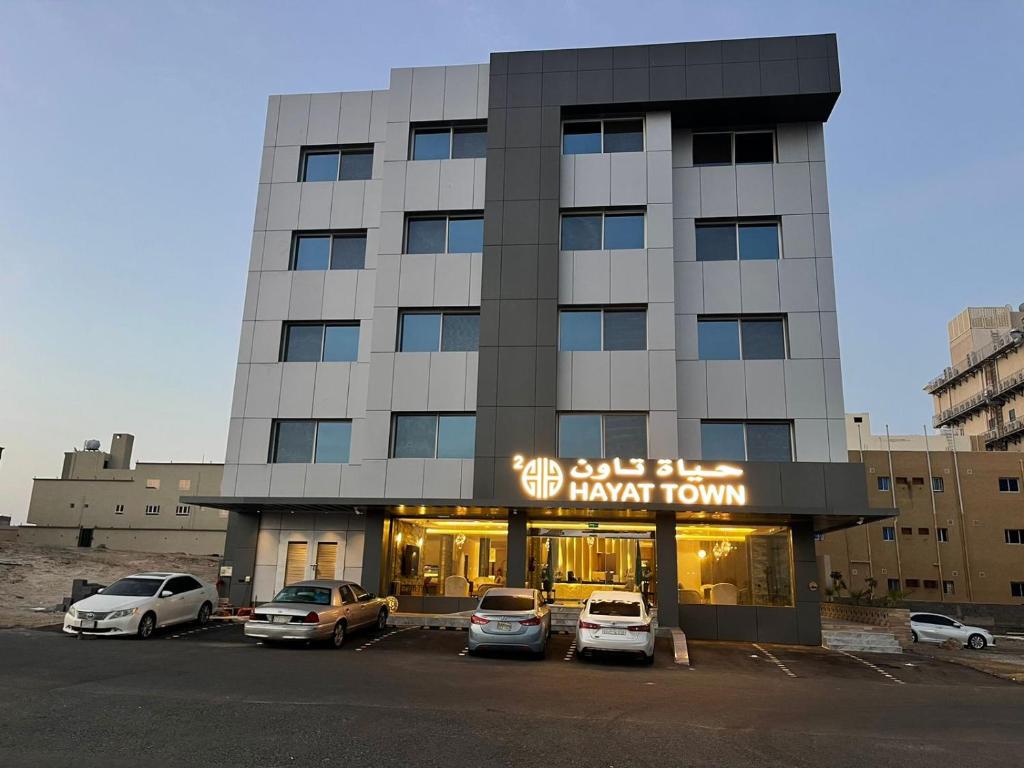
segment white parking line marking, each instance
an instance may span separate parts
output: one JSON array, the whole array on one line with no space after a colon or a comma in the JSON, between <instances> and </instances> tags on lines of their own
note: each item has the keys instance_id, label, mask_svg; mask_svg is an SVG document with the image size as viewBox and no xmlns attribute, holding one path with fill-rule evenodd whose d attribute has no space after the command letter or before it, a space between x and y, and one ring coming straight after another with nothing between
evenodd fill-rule
<instances>
[{"instance_id":1,"label":"white parking line marking","mask_svg":"<svg viewBox=\"0 0 1024 768\"><path fill-rule=\"evenodd\" d=\"M778 667L788 676L792 678L798 677L783 663L773 654L756 643L751 644L756 648Z\"/></svg>"},{"instance_id":2,"label":"white parking line marking","mask_svg":"<svg viewBox=\"0 0 1024 768\"><path fill-rule=\"evenodd\" d=\"M419 629L419 627L411 626L394 630L385 634L374 637L359 647L354 650L357 652L361 652L367 650L375 644L393 635L413 629Z\"/></svg>"},{"instance_id":3,"label":"white parking line marking","mask_svg":"<svg viewBox=\"0 0 1024 768\"><path fill-rule=\"evenodd\" d=\"M571 661L574 657L576 650L576 641L577 640L573 639L562 661Z\"/></svg>"},{"instance_id":4,"label":"white parking line marking","mask_svg":"<svg viewBox=\"0 0 1024 768\"><path fill-rule=\"evenodd\" d=\"M464 646L462 650L457 654L459 655L457 656L464 657L468 655L468 645Z\"/></svg>"},{"instance_id":5,"label":"white parking line marking","mask_svg":"<svg viewBox=\"0 0 1024 768\"><path fill-rule=\"evenodd\" d=\"M851 653L843 650L838 650L838 652L842 654L858 661L877 672L894 683L901 685L906 683L874 664Z\"/></svg>"}]
</instances>

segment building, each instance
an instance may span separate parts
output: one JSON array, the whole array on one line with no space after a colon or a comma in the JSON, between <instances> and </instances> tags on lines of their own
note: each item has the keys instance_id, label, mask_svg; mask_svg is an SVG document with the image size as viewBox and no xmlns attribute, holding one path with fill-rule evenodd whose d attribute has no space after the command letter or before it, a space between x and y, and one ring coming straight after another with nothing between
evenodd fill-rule
<instances>
[{"instance_id":1,"label":"building","mask_svg":"<svg viewBox=\"0 0 1024 768\"><path fill-rule=\"evenodd\" d=\"M840 93L836 38L827 35L591 49L494 53L488 64L392 70L388 90L270 97L222 497L191 500L231 510L225 556L233 602L267 601L285 583L313 575L346 577L396 597L402 610L441 612L465 609L488 582L535 586L570 604L609 584L642 591L658 604L661 626L682 625L691 637L820 643L814 534L890 514L868 507L862 466L848 464L829 227L823 127Z\"/></svg>"},{"instance_id":2,"label":"building","mask_svg":"<svg viewBox=\"0 0 1024 768\"><path fill-rule=\"evenodd\" d=\"M850 461L865 465L869 504L898 506L899 517L828 534L817 545L824 572L839 571L850 590L863 590L869 577L878 581L876 592L901 591L912 602L953 603L1024 604L1024 502L1020 493L1024 477L1024 460L1019 452L970 450L969 438L952 434L929 436L926 448L923 436L872 436L868 414L850 414L847 425L850 438Z\"/></svg>"},{"instance_id":3,"label":"building","mask_svg":"<svg viewBox=\"0 0 1024 768\"><path fill-rule=\"evenodd\" d=\"M60 478L34 478L26 525L18 529L20 540L36 545L92 547L151 552L179 552L197 555L223 554L227 513L219 509L182 502L181 495L202 494L217 495L222 482L223 465L206 463L137 462L132 469L133 434L113 434L109 451L101 451L99 440L87 441L83 450L66 452Z\"/></svg>"},{"instance_id":4,"label":"building","mask_svg":"<svg viewBox=\"0 0 1024 768\"><path fill-rule=\"evenodd\" d=\"M968 307L949 322L948 329L951 365L924 387L933 398L935 413L932 426L952 429L970 437L977 450L998 451L1024 451L1024 304L1016 312L1009 305L1000 307Z\"/></svg>"}]
</instances>

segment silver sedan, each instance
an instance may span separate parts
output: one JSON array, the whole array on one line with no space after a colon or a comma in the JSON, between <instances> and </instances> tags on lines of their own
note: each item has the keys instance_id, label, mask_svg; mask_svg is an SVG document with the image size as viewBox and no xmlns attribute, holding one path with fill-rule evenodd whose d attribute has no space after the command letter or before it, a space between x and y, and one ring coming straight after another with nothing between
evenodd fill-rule
<instances>
[{"instance_id":1,"label":"silver sedan","mask_svg":"<svg viewBox=\"0 0 1024 768\"><path fill-rule=\"evenodd\" d=\"M491 588L481 598L477 608L471 618L468 640L468 652L475 655L481 648L501 648L509 650L527 650L539 657L543 657L551 630L550 610L536 589L506 588Z\"/></svg>"},{"instance_id":2,"label":"silver sedan","mask_svg":"<svg viewBox=\"0 0 1024 768\"><path fill-rule=\"evenodd\" d=\"M328 641L335 649L342 646L348 633L361 628L383 629L387 625L388 609L385 600L365 590L353 581L314 580L295 583L283 588L272 601L257 607L244 628L245 636L261 640L265 643L297 641Z\"/></svg>"}]
</instances>

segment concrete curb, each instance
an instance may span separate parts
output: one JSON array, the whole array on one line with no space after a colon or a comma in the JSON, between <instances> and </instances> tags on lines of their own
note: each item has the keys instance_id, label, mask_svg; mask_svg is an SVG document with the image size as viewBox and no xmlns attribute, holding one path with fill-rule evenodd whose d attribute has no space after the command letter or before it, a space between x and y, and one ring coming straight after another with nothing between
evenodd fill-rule
<instances>
[{"instance_id":1,"label":"concrete curb","mask_svg":"<svg viewBox=\"0 0 1024 768\"><path fill-rule=\"evenodd\" d=\"M691 666L686 637L681 629L673 627L670 631L673 647L674 663L687 666Z\"/></svg>"}]
</instances>

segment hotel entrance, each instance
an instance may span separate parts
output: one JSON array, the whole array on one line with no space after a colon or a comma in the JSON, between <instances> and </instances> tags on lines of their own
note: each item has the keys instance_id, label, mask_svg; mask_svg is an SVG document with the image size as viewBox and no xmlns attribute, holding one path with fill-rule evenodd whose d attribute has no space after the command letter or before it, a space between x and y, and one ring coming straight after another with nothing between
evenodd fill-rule
<instances>
[{"instance_id":1,"label":"hotel entrance","mask_svg":"<svg viewBox=\"0 0 1024 768\"><path fill-rule=\"evenodd\" d=\"M527 584L558 604L578 606L597 590L624 590L642 593L651 605L656 601L656 566L655 525L649 524L602 522L581 522L531 521L528 526L527 547Z\"/></svg>"}]
</instances>

